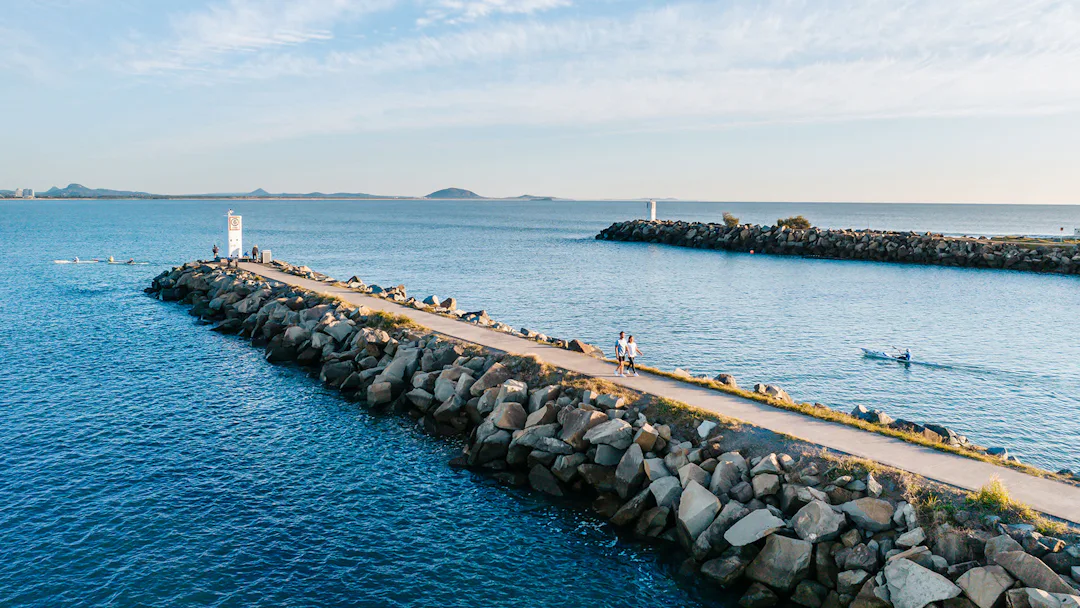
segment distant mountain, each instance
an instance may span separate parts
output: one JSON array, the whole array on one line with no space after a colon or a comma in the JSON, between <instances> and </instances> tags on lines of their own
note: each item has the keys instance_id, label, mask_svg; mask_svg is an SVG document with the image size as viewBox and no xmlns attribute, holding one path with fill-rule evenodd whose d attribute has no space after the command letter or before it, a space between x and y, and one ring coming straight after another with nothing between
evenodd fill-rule
<instances>
[{"instance_id":1,"label":"distant mountain","mask_svg":"<svg viewBox=\"0 0 1080 608\"><path fill-rule=\"evenodd\" d=\"M401 198L403 197L374 195L363 193L350 193L342 192L326 194L321 192L299 193L271 193L261 188L259 188L248 193L228 194L223 196L247 198L340 198L344 199L395 198Z\"/></svg>"},{"instance_id":2,"label":"distant mountain","mask_svg":"<svg viewBox=\"0 0 1080 608\"><path fill-rule=\"evenodd\" d=\"M41 193L37 193L37 197L62 198L114 198L118 197L131 198L151 198L156 196L145 192L113 190L109 189L95 189L86 187L80 184L73 183L64 188L52 187L48 191Z\"/></svg>"},{"instance_id":3,"label":"distant mountain","mask_svg":"<svg viewBox=\"0 0 1080 608\"><path fill-rule=\"evenodd\" d=\"M436 199L480 199L485 198L469 190L457 188L446 188L429 194L423 198Z\"/></svg>"},{"instance_id":4,"label":"distant mountain","mask_svg":"<svg viewBox=\"0 0 1080 608\"><path fill-rule=\"evenodd\" d=\"M556 200L556 197L550 196L545 196L531 195L526 194L511 198L510 200L518 200L541 201L552 201Z\"/></svg>"}]
</instances>

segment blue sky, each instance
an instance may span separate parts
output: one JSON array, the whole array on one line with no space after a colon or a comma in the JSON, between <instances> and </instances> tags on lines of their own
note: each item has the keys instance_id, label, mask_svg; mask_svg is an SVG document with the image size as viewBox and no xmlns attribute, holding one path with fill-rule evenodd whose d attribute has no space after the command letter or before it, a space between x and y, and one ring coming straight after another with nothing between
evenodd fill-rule
<instances>
[{"instance_id":1,"label":"blue sky","mask_svg":"<svg viewBox=\"0 0 1080 608\"><path fill-rule=\"evenodd\" d=\"M733 2L642 2L634 0L153 0L0 0L0 188L83 185L174 193L226 191L343 191L419 195L446 186L466 187L485 195L548 194L580 198L667 197L707 200L902 201L1080 203L1075 147L1080 139L1080 0L828 0Z\"/></svg>"}]
</instances>

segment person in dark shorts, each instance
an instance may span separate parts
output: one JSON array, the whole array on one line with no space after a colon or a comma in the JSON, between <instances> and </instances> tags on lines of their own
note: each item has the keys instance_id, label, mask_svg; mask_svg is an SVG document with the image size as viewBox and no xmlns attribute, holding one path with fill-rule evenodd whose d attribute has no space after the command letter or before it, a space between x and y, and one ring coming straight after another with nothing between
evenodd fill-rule
<instances>
[{"instance_id":1,"label":"person in dark shorts","mask_svg":"<svg viewBox=\"0 0 1080 608\"><path fill-rule=\"evenodd\" d=\"M623 376L624 374L625 361L627 345L625 332L620 332L615 347L616 360L617 360L616 376Z\"/></svg>"}]
</instances>

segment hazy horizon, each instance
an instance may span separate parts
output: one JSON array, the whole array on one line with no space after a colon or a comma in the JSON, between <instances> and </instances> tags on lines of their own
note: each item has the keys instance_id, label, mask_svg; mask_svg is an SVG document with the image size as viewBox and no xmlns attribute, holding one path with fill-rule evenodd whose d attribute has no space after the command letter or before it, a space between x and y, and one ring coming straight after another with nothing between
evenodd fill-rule
<instances>
[{"instance_id":1,"label":"hazy horizon","mask_svg":"<svg viewBox=\"0 0 1080 608\"><path fill-rule=\"evenodd\" d=\"M640 0L211 0L158 2L13 0L0 27L0 75L9 93L0 97L0 112L11 118L1 132L0 187L45 189L70 183L171 195L243 192L350 192L392 196L420 196L453 185L493 198L529 194L581 200L622 200L655 197L690 201L1079 204L1080 190L1071 161L1080 126L1080 6L1055 0L979 0L956 3L831 0L810 4L789 0L653 3Z\"/></svg>"}]
</instances>

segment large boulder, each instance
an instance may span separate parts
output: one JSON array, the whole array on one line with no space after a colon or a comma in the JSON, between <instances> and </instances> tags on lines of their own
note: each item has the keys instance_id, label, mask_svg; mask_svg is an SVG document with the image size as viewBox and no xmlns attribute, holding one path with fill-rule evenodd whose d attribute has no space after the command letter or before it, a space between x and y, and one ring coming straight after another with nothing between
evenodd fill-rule
<instances>
[{"instance_id":1,"label":"large boulder","mask_svg":"<svg viewBox=\"0 0 1080 608\"><path fill-rule=\"evenodd\" d=\"M790 592L799 581L803 580L809 574L813 547L811 543L774 534L769 536L763 549L747 568L745 574L747 578L767 585L771 588Z\"/></svg>"},{"instance_id":2,"label":"large boulder","mask_svg":"<svg viewBox=\"0 0 1080 608\"><path fill-rule=\"evenodd\" d=\"M549 402L558 399L561 388L559 385L549 385L536 390L529 396L528 403L529 412L535 412Z\"/></svg>"},{"instance_id":3,"label":"large boulder","mask_svg":"<svg viewBox=\"0 0 1080 608\"><path fill-rule=\"evenodd\" d=\"M652 492L656 502L659 507L669 507L677 501L681 493L681 486L677 478L670 476L656 481L649 485L649 490Z\"/></svg>"},{"instance_id":4,"label":"large boulder","mask_svg":"<svg viewBox=\"0 0 1080 608\"><path fill-rule=\"evenodd\" d=\"M730 545L738 547L752 543L771 534L776 531L785 527L785 522L767 509L758 509L744 517L729 528L724 534L724 538Z\"/></svg>"},{"instance_id":5,"label":"large boulder","mask_svg":"<svg viewBox=\"0 0 1080 608\"><path fill-rule=\"evenodd\" d=\"M584 441L594 445L609 445L618 449L627 449L633 441L633 427L623 419L615 418L597 425L588 430L583 436Z\"/></svg>"},{"instance_id":6,"label":"large boulder","mask_svg":"<svg viewBox=\"0 0 1080 608\"><path fill-rule=\"evenodd\" d=\"M1021 581L1027 586L1058 594L1072 594L1076 591L1043 562L1037 558L1023 551L1007 551L995 555L995 560L997 564L1005 568L1012 576Z\"/></svg>"},{"instance_id":7,"label":"large boulder","mask_svg":"<svg viewBox=\"0 0 1080 608\"><path fill-rule=\"evenodd\" d=\"M888 587L884 585L878 585L875 577L870 577L864 584L848 608L894 608L890 600Z\"/></svg>"},{"instance_id":8,"label":"large boulder","mask_svg":"<svg viewBox=\"0 0 1080 608\"><path fill-rule=\"evenodd\" d=\"M749 586L744 594L739 600L739 605L743 608L769 608L779 603L779 597L773 591L763 584L755 582Z\"/></svg>"},{"instance_id":9,"label":"large boulder","mask_svg":"<svg viewBox=\"0 0 1080 608\"><path fill-rule=\"evenodd\" d=\"M641 446L635 443L630 446L623 455L616 468L615 476L616 490L620 497L626 499L634 492L644 479L644 458Z\"/></svg>"},{"instance_id":10,"label":"large boulder","mask_svg":"<svg viewBox=\"0 0 1080 608\"><path fill-rule=\"evenodd\" d=\"M712 522L696 540L692 549L695 559L704 560L712 553L716 553L727 548L729 543L723 538L727 530L751 511L742 504L736 501L730 501L721 508L720 512Z\"/></svg>"},{"instance_id":11,"label":"large boulder","mask_svg":"<svg viewBox=\"0 0 1080 608\"><path fill-rule=\"evenodd\" d=\"M986 543L984 549L984 556L989 564L996 564L995 558L998 553L1017 551L1023 551L1023 547L1015 540L1006 534L991 538Z\"/></svg>"},{"instance_id":12,"label":"large boulder","mask_svg":"<svg viewBox=\"0 0 1080 608\"><path fill-rule=\"evenodd\" d=\"M716 466L711 475L709 486L710 491L719 496L725 495L736 485L742 481L742 472L736 463L729 461L718 461Z\"/></svg>"},{"instance_id":13,"label":"large boulder","mask_svg":"<svg viewBox=\"0 0 1080 608\"><path fill-rule=\"evenodd\" d=\"M563 496L563 492L557 480L549 470L541 465L537 464L532 467L528 477L530 485L535 489L553 496Z\"/></svg>"},{"instance_id":14,"label":"large boulder","mask_svg":"<svg viewBox=\"0 0 1080 608\"><path fill-rule=\"evenodd\" d=\"M496 406L494 410L489 416L496 427L508 430L517 430L525 428L526 414L521 404L514 402L505 402Z\"/></svg>"},{"instance_id":15,"label":"large boulder","mask_svg":"<svg viewBox=\"0 0 1080 608\"><path fill-rule=\"evenodd\" d=\"M495 363L474 383L470 389L471 395L478 397L487 389L501 384L511 378L511 371L500 363Z\"/></svg>"},{"instance_id":16,"label":"large boulder","mask_svg":"<svg viewBox=\"0 0 1080 608\"><path fill-rule=\"evenodd\" d=\"M1080 596L1073 594L1061 594L1051 593L1035 588L1010 589L1006 594L1006 608L1080 608Z\"/></svg>"},{"instance_id":17,"label":"large boulder","mask_svg":"<svg viewBox=\"0 0 1080 608\"><path fill-rule=\"evenodd\" d=\"M884 572L892 604L896 608L922 608L934 602L939 602L959 596L963 591L946 578L907 559L895 559L886 565Z\"/></svg>"},{"instance_id":18,"label":"large boulder","mask_svg":"<svg viewBox=\"0 0 1080 608\"><path fill-rule=\"evenodd\" d=\"M594 427L608 420L607 416L600 412L580 409L573 409L568 411L563 419L559 438L579 450L585 450L587 445L583 438L587 432Z\"/></svg>"},{"instance_id":19,"label":"large boulder","mask_svg":"<svg viewBox=\"0 0 1080 608\"><path fill-rule=\"evenodd\" d=\"M612 517L611 521L614 525L621 526L628 525L634 521L648 508L654 504L652 499L653 495L649 489L645 488L639 492L632 498L621 506Z\"/></svg>"},{"instance_id":20,"label":"large boulder","mask_svg":"<svg viewBox=\"0 0 1080 608\"><path fill-rule=\"evenodd\" d=\"M678 469L678 475L680 482L684 489L688 486L691 481L695 481L703 486L709 485L709 474L696 464L692 463L687 463Z\"/></svg>"},{"instance_id":21,"label":"large boulder","mask_svg":"<svg viewBox=\"0 0 1080 608\"><path fill-rule=\"evenodd\" d=\"M717 558L704 562L701 567L701 573L705 578L722 587L728 587L739 580L752 559L756 556L757 549L750 545L745 547L731 547Z\"/></svg>"},{"instance_id":22,"label":"large boulder","mask_svg":"<svg viewBox=\"0 0 1080 608\"><path fill-rule=\"evenodd\" d=\"M684 489L681 496L677 516L677 530L685 545L689 548L701 533L710 525L720 509L720 503L717 497L706 488L696 481L691 480Z\"/></svg>"},{"instance_id":23,"label":"large boulder","mask_svg":"<svg viewBox=\"0 0 1080 608\"><path fill-rule=\"evenodd\" d=\"M828 504L819 500L813 500L800 509L795 515L792 521L793 527L797 535L802 539L812 543L835 539L846 521L844 515L836 511Z\"/></svg>"},{"instance_id":24,"label":"large boulder","mask_svg":"<svg viewBox=\"0 0 1080 608\"><path fill-rule=\"evenodd\" d=\"M887 530L892 527L893 521L894 507L887 500L867 497L844 503L839 505L839 509L850 517L853 523L861 529L876 532Z\"/></svg>"},{"instance_id":25,"label":"large boulder","mask_svg":"<svg viewBox=\"0 0 1080 608\"><path fill-rule=\"evenodd\" d=\"M964 573L956 580L956 584L961 588L966 596L979 608L995 608L1004 594L1012 585L1015 581L1002 566L995 565L974 568Z\"/></svg>"}]
</instances>

